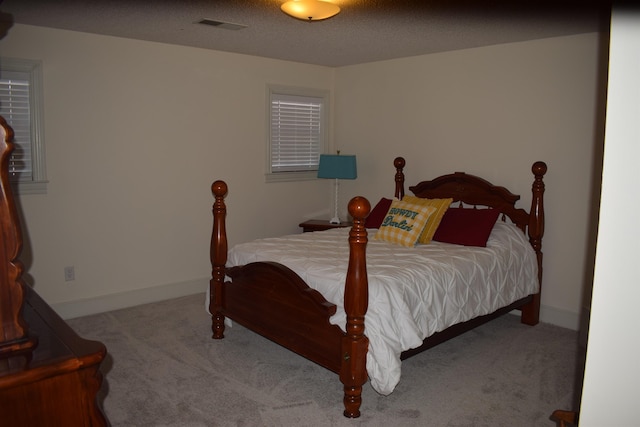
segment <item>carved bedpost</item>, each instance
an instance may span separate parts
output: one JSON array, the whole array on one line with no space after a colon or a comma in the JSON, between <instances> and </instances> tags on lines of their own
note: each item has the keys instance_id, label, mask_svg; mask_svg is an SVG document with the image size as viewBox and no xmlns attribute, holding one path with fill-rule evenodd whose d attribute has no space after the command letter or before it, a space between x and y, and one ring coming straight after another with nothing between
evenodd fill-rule
<instances>
[{"instance_id":1,"label":"carved bedpost","mask_svg":"<svg viewBox=\"0 0 640 427\"><path fill-rule=\"evenodd\" d=\"M344 415L352 419L360 416L361 397L363 384L367 381L366 358L368 347L368 338L364 335L365 329L365 317L368 307L368 283L366 265L366 246L368 241L365 221L371 209L369 201L362 197L355 197L349 202L348 209L354 221L349 237L350 254L345 286L344 305L347 317L346 334L342 342L342 355L343 355L340 378L344 386Z\"/></svg>"},{"instance_id":2,"label":"carved bedpost","mask_svg":"<svg viewBox=\"0 0 640 427\"><path fill-rule=\"evenodd\" d=\"M228 247L225 222L226 216L226 206L224 202L224 198L228 191L227 184L223 181L218 180L213 183L211 189L215 197L215 201L213 207L213 228L211 241L210 254L212 269L212 278L210 282L210 294L209 309L212 316L212 325L213 339L220 339L224 338L225 318L222 312L224 297L225 266L227 261L227 251Z\"/></svg>"},{"instance_id":3,"label":"carved bedpost","mask_svg":"<svg viewBox=\"0 0 640 427\"><path fill-rule=\"evenodd\" d=\"M404 183L405 177L403 171L403 169L406 163L404 157L398 157L394 159L394 165L396 169L395 180L396 185L395 190L395 196L398 200L402 200L404 193Z\"/></svg>"},{"instance_id":4,"label":"carved bedpost","mask_svg":"<svg viewBox=\"0 0 640 427\"><path fill-rule=\"evenodd\" d=\"M22 309L24 298L24 291L21 277L23 269L21 262L17 259L22 247L22 238L19 220L9 181L9 158L13 149L13 131L7 124L4 118L0 117L0 177L1 181L0 196L0 320L0 357L6 357L16 353L30 351L36 344L36 340L28 336L28 327L22 316Z\"/></svg>"},{"instance_id":5,"label":"carved bedpost","mask_svg":"<svg viewBox=\"0 0 640 427\"><path fill-rule=\"evenodd\" d=\"M543 198L545 189L543 178L547 171L547 166L544 162L538 161L532 165L532 172L534 175L534 181L532 185L532 199L528 229L529 238L530 242L536 253L538 266L538 279L540 286L540 291L535 295L532 302L523 307L522 316L522 323L530 325L536 325L539 321L539 315L541 298L542 282L542 262L543 258L542 247L542 238L544 234L544 221L545 223Z\"/></svg>"}]
</instances>

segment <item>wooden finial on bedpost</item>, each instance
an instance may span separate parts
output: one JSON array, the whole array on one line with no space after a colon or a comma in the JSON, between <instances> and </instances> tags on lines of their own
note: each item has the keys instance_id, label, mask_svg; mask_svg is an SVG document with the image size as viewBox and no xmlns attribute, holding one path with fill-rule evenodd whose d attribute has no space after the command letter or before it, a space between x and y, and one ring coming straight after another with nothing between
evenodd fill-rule
<instances>
[{"instance_id":1,"label":"wooden finial on bedpost","mask_svg":"<svg viewBox=\"0 0 640 427\"><path fill-rule=\"evenodd\" d=\"M211 190L215 197L215 201L213 207L213 228L211 240L210 255L212 267L212 278L210 282L210 291L209 310L212 316L212 325L213 339L224 339L225 319L222 313L223 289L225 277L225 267L227 260L227 253L228 245L227 241L225 220L226 216L226 206L224 202L224 198L228 191L227 185L224 181L218 180L212 184Z\"/></svg>"},{"instance_id":2,"label":"wooden finial on bedpost","mask_svg":"<svg viewBox=\"0 0 640 427\"><path fill-rule=\"evenodd\" d=\"M542 278L542 263L543 255L541 246L544 233L545 218L544 213L544 197L545 186L543 178L547 171L547 165L541 161L537 161L532 166L532 172L534 175L534 181L532 185L532 199L528 229L529 240L536 253L538 266L538 279L540 286L540 291L535 295L532 302L523 307L522 316L522 322L533 326L539 322L539 316L541 296Z\"/></svg>"},{"instance_id":3,"label":"wooden finial on bedpost","mask_svg":"<svg viewBox=\"0 0 640 427\"><path fill-rule=\"evenodd\" d=\"M368 338L364 335L365 329L365 317L368 307L368 283L366 265L366 246L368 241L365 221L372 207L365 197L355 197L349 202L348 209L350 214L353 218L353 225L349 234L350 254L345 286L344 306L347 317L346 332L342 342L342 352L343 356L340 377L344 387L344 415L352 419L360 416L361 397L363 384L367 381L366 356L368 349Z\"/></svg>"},{"instance_id":4,"label":"wooden finial on bedpost","mask_svg":"<svg viewBox=\"0 0 640 427\"><path fill-rule=\"evenodd\" d=\"M403 169L406 163L405 159L402 157L396 157L394 160L394 165L396 169L395 180L395 196L398 200L402 200L404 196L404 185L405 177L403 171Z\"/></svg>"}]
</instances>

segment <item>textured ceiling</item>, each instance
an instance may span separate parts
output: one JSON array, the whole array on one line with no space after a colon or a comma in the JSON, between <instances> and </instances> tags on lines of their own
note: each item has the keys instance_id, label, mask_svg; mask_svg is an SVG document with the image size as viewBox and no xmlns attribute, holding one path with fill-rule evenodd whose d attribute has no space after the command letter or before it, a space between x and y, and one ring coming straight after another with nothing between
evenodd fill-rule
<instances>
[{"instance_id":1,"label":"textured ceiling","mask_svg":"<svg viewBox=\"0 0 640 427\"><path fill-rule=\"evenodd\" d=\"M334 67L481 46L606 30L608 23L609 8L581 1L505 0L334 0L342 9L338 15L325 21L307 22L294 19L281 12L280 6L285 0L5 0L0 5L0 18L6 26L16 23L56 28L232 52ZM199 24L202 19L241 24L247 28L236 30Z\"/></svg>"}]
</instances>

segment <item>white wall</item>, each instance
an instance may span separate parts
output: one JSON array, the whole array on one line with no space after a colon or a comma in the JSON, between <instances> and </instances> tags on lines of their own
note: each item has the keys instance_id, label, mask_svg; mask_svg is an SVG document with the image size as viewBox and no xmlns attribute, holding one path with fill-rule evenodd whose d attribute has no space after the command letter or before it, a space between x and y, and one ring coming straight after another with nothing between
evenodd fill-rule
<instances>
[{"instance_id":1,"label":"white wall","mask_svg":"<svg viewBox=\"0 0 640 427\"><path fill-rule=\"evenodd\" d=\"M393 196L393 157L401 155L407 159L406 173L408 184L458 170L476 174L508 188L522 197L520 206L529 209L531 198L531 164L539 159L548 163L548 172L545 178L546 231L543 243L544 261L543 320L577 329L583 293L591 282L589 263L593 253L591 234L594 227L591 216L595 202L592 179L599 181L597 165L602 145L603 120L598 115L604 85L599 83L599 35L595 33L456 51L342 68L336 73L336 138L339 145L358 155L359 179L344 185L345 192L361 193L376 202L380 196Z\"/></svg>"},{"instance_id":2,"label":"white wall","mask_svg":"<svg viewBox=\"0 0 640 427\"><path fill-rule=\"evenodd\" d=\"M637 387L640 382L640 370L637 365L640 346L637 329L637 304L640 297L640 272L637 265L639 252L640 232L637 225L637 214L640 209L638 194L639 181L637 171L640 154L640 57L640 11L630 12L615 8L612 17L608 100L600 220L597 243L597 251L583 393L580 414L580 426L587 427L613 426L628 427L638 425L638 402Z\"/></svg>"},{"instance_id":3,"label":"white wall","mask_svg":"<svg viewBox=\"0 0 640 427\"><path fill-rule=\"evenodd\" d=\"M334 147L358 155L359 179L341 182L342 206L356 193L369 197L374 202L393 193L393 157L406 156L408 183L459 170L478 174L523 195L522 206L529 209L532 161L545 160L549 166L546 197L547 225L543 248L545 255L543 320L577 328L584 288L590 284L589 267L593 177L601 147L602 120L598 117L599 89L598 82L599 36L587 34L450 52L335 69L204 50L28 26L16 25L0 43L0 55L44 60L45 114L49 194L19 197L25 217L27 270L40 294L66 317L175 295L176 289L191 293L205 288L209 277L210 183L223 177L231 186L229 232L232 244L249 239L298 231L297 224L306 218L330 215L332 193L329 181L264 184L265 104L266 83L331 89L334 97ZM63 267L75 265L76 281L64 282Z\"/></svg>"},{"instance_id":4,"label":"white wall","mask_svg":"<svg viewBox=\"0 0 640 427\"><path fill-rule=\"evenodd\" d=\"M266 134L266 83L311 87L332 90L334 69L205 50L28 26L16 25L0 43L0 56L43 60L46 156L49 182L48 195L26 195L18 198L24 213L26 278L44 298L66 317L184 293L204 291L210 277L209 248L212 200L210 185L216 179L226 179L230 188L229 236L232 244L261 236L298 232L298 222L323 210L329 213L328 181L265 184L264 173ZM64 282L64 266L75 266L76 281ZM108 296L107 301L97 302L94 297Z\"/></svg>"}]
</instances>

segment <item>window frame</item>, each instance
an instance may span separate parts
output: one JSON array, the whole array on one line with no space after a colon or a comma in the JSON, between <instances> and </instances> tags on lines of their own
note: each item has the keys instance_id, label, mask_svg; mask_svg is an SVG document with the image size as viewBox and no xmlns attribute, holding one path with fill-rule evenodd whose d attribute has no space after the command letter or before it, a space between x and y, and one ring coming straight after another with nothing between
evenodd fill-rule
<instances>
[{"instance_id":1,"label":"window frame","mask_svg":"<svg viewBox=\"0 0 640 427\"><path fill-rule=\"evenodd\" d=\"M315 98L321 100L322 106L320 120L320 129L319 154L327 154L329 147L330 90L326 90L298 87L275 85L267 85L266 104L266 128L267 132L266 167L265 178L266 182L280 182L310 180L317 179L317 168L313 170L299 171L273 171L272 166L272 99L273 95L285 95Z\"/></svg>"},{"instance_id":2,"label":"window frame","mask_svg":"<svg viewBox=\"0 0 640 427\"><path fill-rule=\"evenodd\" d=\"M32 170L31 179L11 180L12 187L19 194L47 194L47 186L44 137L42 61L4 57L0 57L0 78L7 73L13 73L24 74L29 82L30 135L31 139L30 143ZM11 126L10 121L5 117L7 123Z\"/></svg>"}]
</instances>

